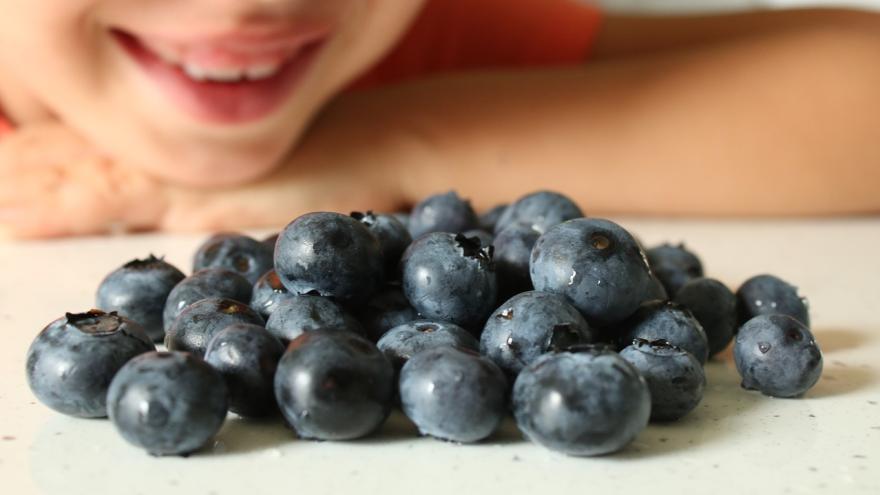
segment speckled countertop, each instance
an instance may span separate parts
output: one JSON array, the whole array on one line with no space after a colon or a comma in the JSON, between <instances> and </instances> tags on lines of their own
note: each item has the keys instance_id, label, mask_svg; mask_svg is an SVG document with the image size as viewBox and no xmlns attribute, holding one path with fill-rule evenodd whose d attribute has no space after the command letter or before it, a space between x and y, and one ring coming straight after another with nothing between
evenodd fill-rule
<instances>
[{"instance_id":1,"label":"speckled countertop","mask_svg":"<svg viewBox=\"0 0 880 495\"><path fill-rule=\"evenodd\" d=\"M772 399L742 390L729 352L707 366L709 384L704 401L693 414L676 424L649 427L623 452L606 458L580 459L557 455L524 441L510 422L491 441L475 446L459 446L416 436L414 429L403 416L394 415L377 435L356 442L326 443L300 441L277 422L256 423L230 417L211 448L187 458L153 458L123 442L107 420L80 420L57 415L35 401L24 380L24 356L31 339L44 325L66 312L90 309L96 284L110 270L131 258L160 253L182 268L188 268L191 253L204 236L138 236L0 245L0 326L5 343L0 348L0 484L3 494L142 494L373 493L554 493L747 494L880 493L880 304L880 219L817 221L716 222L618 219L648 244L684 240L702 256L708 273L735 287L752 274L771 271L796 284L811 301L814 334L825 355L825 373L803 400Z\"/></svg>"}]
</instances>

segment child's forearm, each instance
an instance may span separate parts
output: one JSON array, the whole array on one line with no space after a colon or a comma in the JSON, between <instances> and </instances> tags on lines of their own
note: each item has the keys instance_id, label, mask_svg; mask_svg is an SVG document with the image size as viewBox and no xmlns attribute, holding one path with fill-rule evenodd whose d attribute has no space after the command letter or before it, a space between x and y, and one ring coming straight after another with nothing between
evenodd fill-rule
<instances>
[{"instance_id":1,"label":"child's forearm","mask_svg":"<svg viewBox=\"0 0 880 495\"><path fill-rule=\"evenodd\" d=\"M588 212L627 212L657 214L824 214L880 211L876 187L880 180L880 148L877 137L880 121L880 69L867 67L859 74L835 74L834 50L825 48L811 67L788 67L783 45L776 60L771 51L755 63L742 59L741 54L718 52L711 64L699 56L658 57L654 62L599 64L589 68L537 72L459 76L380 91L364 99L364 113L378 115L407 142L397 164L407 197L414 199L445 188L457 187L484 207L536 188L559 189L579 200ZM851 39L847 50L875 49ZM733 71L727 75L719 72L726 65Z\"/></svg>"}]
</instances>

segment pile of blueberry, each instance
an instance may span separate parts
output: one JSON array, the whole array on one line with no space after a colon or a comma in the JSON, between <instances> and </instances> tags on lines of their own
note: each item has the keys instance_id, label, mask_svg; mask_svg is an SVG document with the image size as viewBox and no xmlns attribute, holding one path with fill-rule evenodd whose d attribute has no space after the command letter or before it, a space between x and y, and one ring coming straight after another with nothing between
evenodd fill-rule
<instances>
[{"instance_id":1,"label":"pile of blueberry","mask_svg":"<svg viewBox=\"0 0 880 495\"><path fill-rule=\"evenodd\" d=\"M703 364L734 341L734 358L744 386L774 397L798 397L815 384L822 370L822 356L809 329L807 306L794 287L772 275L749 278L734 295L722 282L704 277L700 260L682 246L664 245L645 251L630 233L611 221L584 217L578 206L563 195L542 190L478 216L469 203L452 192L426 198L408 214L310 213L297 218L279 234L263 242L238 234L215 234L198 249L190 277L156 256L130 261L104 278L97 291L96 310L64 316L46 326L27 352L27 379L34 394L48 407L76 417L109 417L125 439L155 455L186 454L203 447L220 428L229 411L246 417L280 414L302 439L351 440L377 431L394 407L400 407L422 434L468 444L490 437L507 414L512 413L520 430L533 442L570 455L601 455L621 450L651 421L676 421L700 403L706 383ZM160 340L168 351L155 351Z\"/></svg>"}]
</instances>

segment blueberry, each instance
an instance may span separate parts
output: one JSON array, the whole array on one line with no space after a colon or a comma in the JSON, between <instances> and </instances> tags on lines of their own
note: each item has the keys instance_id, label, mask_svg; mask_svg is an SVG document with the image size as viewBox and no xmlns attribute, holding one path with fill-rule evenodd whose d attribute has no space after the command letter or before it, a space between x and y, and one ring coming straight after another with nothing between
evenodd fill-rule
<instances>
[{"instance_id":1,"label":"blueberry","mask_svg":"<svg viewBox=\"0 0 880 495\"><path fill-rule=\"evenodd\" d=\"M425 235L414 241L406 251L402 259L403 277L403 291L413 307L425 318L452 322L471 330L480 328L495 305L497 294L497 283L491 247L481 248L478 239L438 232Z\"/></svg>"},{"instance_id":2,"label":"blueberry","mask_svg":"<svg viewBox=\"0 0 880 495\"><path fill-rule=\"evenodd\" d=\"M125 264L105 277L98 288L96 296L96 307L107 312L115 311L122 316L138 322L154 341L160 341L164 336L164 326L162 316L166 301L173 288L186 277L182 272L162 259L152 255L145 259L135 259Z\"/></svg>"},{"instance_id":3,"label":"blueberry","mask_svg":"<svg viewBox=\"0 0 880 495\"><path fill-rule=\"evenodd\" d=\"M399 278L398 269L400 259L407 246L413 241L405 224L400 223L396 218L390 215L374 214L371 210L365 213L352 212L351 217L359 221L366 226L379 242L387 278L395 280Z\"/></svg>"},{"instance_id":4,"label":"blueberry","mask_svg":"<svg viewBox=\"0 0 880 495\"><path fill-rule=\"evenodd\" d=\"M256 283L253 288L250 306L261 315L264 319L268 319L282 301L295 297L295 295L291 294L281 282L274 269L265 273Z\"/></svg>"},{"instance_id":5,"label":"blueberry","mask_svg":"<svg viewBox=\"0 0 880 495\"><path fill-rule=\"evenodd\" d=\"M488 232L484 230L478 229L473 229L462 232L463 236L470 238L476 237L480 242L481 246L485 247L493 245L494 241L494 236Z\"/></svg>"},{"instance_id":6,"label":"blueberry","mask_svg":"<svg viewBox=\"0 0 880 495\"><path fill-rule=\"evenodd\" d=\"M107 391L113 377L126 362L140 354L155 350L152 341L139 324L114 313L93 310L82 314L68 314L45 327L35 338L28 349L26 360L26 374L28 383L33 393L44 405L64 414L81 417L103 417L107 415Z\"/></svg>"},{"instance_id":7,"label":"blueberry","mask_svg":"<svg viewBox=\"0 0 880 495\"><path fill-rule=\"evenodd\" d=\"M367 337L374 342L378 341L384 333L393 328L406 323L419 319L417 311L412 307L400 288L395 286L390 286L376 294L362 309L358 315L358 319L363 326Z\"/></svg>"},{"instance_id":8,"label":"blueberry","mask_svg":"<svg viewBox=\"0 0 880 495\"><path fill-rule=\"evenodd\" d=\"M580 218L584 216L581 210L574 201L559 193L548 191L538 191L522 197L505 209L495 224L494 233L499 233L505 228L512 224L521 223L528 225L542 234L553 226L572 219Z\"/></svg>"},{"instance_id":9,"label":"blueberry","mask_svg":"<svg viewBox=\"0 0 880 495\"><path fill-rule=\"evenodd\" d=\"M693 253L685 248L684 244L674 245L664 244L647 250L646 255L652 270L663 285L670 297L674 297L680 288L690 280L703 276L703 268L700 259Z\"/></svg>"},{"instance_id":10,"label":"blueberry","mask_svg":"<svg viewBox=\"0 0 880 495\"><path fill-rule=\"evenodd\" d=\"M677 293L674 300L689 310L701 325L707 336L710 358L725 349L732 340L737 327L736 297L726 285L714 279L706 278L696 278L685 284Z\"/></svg>"},{"instance_id":11,"label":"blueberry","mask_svg":"<svg viewBox=\"0 0 880 495\"><path fill-rule=\"evenodd\" d=\"M788 315L773 314L756 316L740 328L734 344L734 357L737 369L742 378L742 387L751 390L759 390L765 395L784 398L800 397L820 379L823 367L822 354L811 332L802 322Z\"/></svg>"},{"instance_id":12,"label":"blueberry","mask_svg":"<svg viewBox=\"0 0 880 495\"><path fill-rule=\"evenodd\" d=\"M399 222L403 225L408 227L410 219L409 212L404 212L400 211L398 212L390 213L389 215L395 218Z\"/></svg>"},{"instance_id":13,"label":"blueberry","mask_svg":"<svg viewBox=\"0 0 880 495\"><path fill-rule=\"evenodd\" d=\"M331 329L346 329L355 333L363 333L359 323L348 314L337 304L327 298L310 295L296 295L286 300L281 302L266 323L266 329L285 345L303 333Z\"/></svg>"},{"instance_id":14,"label":"blueberry","mask_svg":"<svg viewBox=\"0 0 880 495\"><path fill-rule=\"evenodd\" d=\"M597 349L587 349L580 352L566 352L546 354L521 371L515 382L513 390L513 412L520 430L531 440L549 449L577 456L603 455L620 450L634 439L647 425L651 409L650 391L645 380L634 367L614 352Z\"/></svg>"},{"instance_id":15,"label":"blueberry","mask_svg":"<svg viewBox=\"0 0 880 495\"><path fill-rule=\"evenodd\" d=\"M649 288L646 294L645 302L652 300L659 300L666 301L670 299L668 294L665 288L660 281L656 276L652 274Z\"/></svg>"},{"instance_id":16,"label":"blueberry","mask_svg":"<svg viewBox=\"0 0 880 495\"><path fill-rule=\"evenodd\" d=\"M168 350L190 352L200 357L204 356L207 345L216 333L230 325L238 323L246 323L264 326L264 320L246 304L228 299L216 298L208 298L196 302L184 309L166 333L165 344Z\"/></svg>"},{"instance_id":17,"label":"blueberry","mask_svg":"<svg viewBox=\"0 0 880 495\"><path fill-rule=\"evenodd\" d=\"M636 368L646 380L651 394L651 421L673 421L682 418L696 407L702 399L706 383L705 373L699 361L690 353L663 340L648 341L643 339L635 339L632 344L621 351L620 355Z\"/></svg>"},{"instance_id":18,"label":"blueberry","mask_svg":"<svg viewBox=\"0 0 880 495\"><path fill-rule=\"evenodd\" d=\"M176 285L168 295L163 313L163 322L166 333L182 311L188 306L200 300L212 297L220 297L246 303L250 302L252 295L252 284L239 274L225 269L213 268L199 271L186 278Z\"/></svg>"},{"instance_id":19,"label":"blueberry","mask_svg":"<svg viewBox=\"0 0 880 495\"><path fill-rule=\"evenodd\" d=\"M413 356L425 350L443 346L453 346L478 351L480 343L468 331L452 323L437 321L420 320L411 322L392 328L379 339L377 346L398 370Z\"/></svg>"},{"instance_id":20,"label":"blueberry","mask_svg":"<svg viewBox=\"0 0 880 495\"><path fill-rule=\"evenodd\" d=\"M478 222L477 217L469 201L460 198L454 190L443 194L439 194L428 197L416 205L410 214L409 229L413 240L425 234L435 232L458 233L475 228Z\"/></svg>"},{"instance_id":21,"label":"blueberry","mask_svg":"<svg viewBox=\"0 0 880 495\"><path fill-rule=\"evenodd\" d=\"M249 283L253 284L264 274L273 267L273 248L265 243L244 235L236 234L218 234L205 241L195 253L193 265L193 272L208 268L224 268L238 273L247 279Z\"/></svg>"},{"instance_id":22,"label":"blueberry","mask_svg":"<svg viewBox=\"0 0 880 495\"><path fill-rule=\"evenodd\" d=\"M229 410L243 416L263 416L277 410L273 389L273 381L278 362L284 351L282 344L262 327L250 324L233 324L216 333L208 344L205 354L205 361L221 373L225 381L229 396Z\"/></svg>"},{"instance_id":23,"label":"blueberry","mask_svg":"<svg viewBox=\"0 0 880 495\"><path fill-rule=\"evenodd\" d=\"M265 237L261 242L262 242L270 247L273 251L274 252L275 245L280 234L276 232L272 234Z\"/></svg>"},{"instance_id":24,"label":"blueberry","mask_svg":"<svg viewBox=\"0 0 880 495\"><path fill-rule=\"evenodd\" d=\"M655 301L649 301L641 306L636 313L619 326L618 333L618 348L621 349L631 344L634 339L642 339L650 341L664 340L693 354L702 365L708 358L708 343L706 335L701 325L687 308L673 302Z\"/></svg>"},{"instance_id":25,"label":"blueberry","mask_svg":"<svg viewBox=\"0 0 880 495\"><path fill-rule=\"evenodd\" d=\"M777 277L765 274L756 276L749 279L739 288L736 294L737 299L738 321L740 326L758 315L777 314L783 314L793 317L809 327L810 323L807 300L799 295L796 287Z\"/></svg>"},{"instance_id":26,"label":"blueberry","mask_svg":"<svg viewBox=\"0 0 880 495\"><path fill-rule=\"evenodd\" d=\"M302 438L329 440L347 440L362 437L376 430L388 416L395 389L394 372L389 360L371 343L352 332L306 332L291 343L279 363L274 382L275 396L284 418Z\"/></svg>"},{"instance_id":27,"label":"blueberry","mask_svg":"<svg viewBox=\"0 0 880 495\"><path fill-rule=\"evenodd\" d=\"M480 351L494 362L512 378L524 367L528 365L547 352L563 350L573 345L593 342L593 336L590 328L579 312L559 295L536 291L530 291L515 296L501 305L487 321L480 339Z\"/></svg>"},{"instance_id":28,"label":"blueberry","mask_svg":"<svg viewBox=\"0 0 880 495\"><path fill-rule=\"evenodd\" d=\"M500 295L506 298L533 289L529 271L530 256L533 247L541 234L528 225L520 223L512 223L498 233L493 244L495 250L494 255Z\"/></svg>"},{"instance_id":29,"label":"blueberry","mask_svg":"<svg viewBox=\"0 0 880 495\"><path fill-rule=\"evenodd\" d=\"M561 294L582 313L589 323L599 326L609 326L619 322L631 315L650 294L656 291L644 254L630 234L620 226L610 221L590 218L570 220L553 227L540 237L532 250L530 267L531 279L536 290Z\"/></svg>"},{"instance_id":30,"label":"blueberry","mask_svg":"<svg viewBox=\"0 0 880 495\"><path fill-rule=\"evenodd\" d=\"M350 217L335 213L318 212L301 216L289 224L283 231L277 243L275 254L275 267L281 281L291 293L302 294L314 292L322 296L334 297L341 302L366 302L382 285L384 268L380 243L372 233L360 222Z\"/></svg>"},{"instance_id":31,"label":"blueberry","mask_svg":"<svg viewBox=\"0 0 880 495\"><path fill-rule=\"evenodd\" d=\"M507 208L508 204L504 202L503 204L499 204L479 215L478 220L478 227L483 230L490 233L495 231L495 227L498 220Z\"/></svg>"},{"instance_id":32,"label":"blueberry","mask_svg":"<svg viewBox=\"0 0 880 495\"><path fill-rule=\"evenodd\" d=\"M473 351L447 346L440 346L420 352L407 361L400 373L400 398L403 411L416 425L421 433L445 440L466 443L476 442L490 436L499 426L506 412L507 382L503 373L494 363Z\"/></svg>"},{"instance_id":33,"label":"blueberry","mask_svg":"<svg viewBox=\"0 0 880 495\"><path fill-rule=\"evenodd\" d=\"M108 393L108 410L110 418L119 432L129 443L142 448L153 455L186 455L203 447L220 430L227 413L227 392L221 375L201 359L188 353L176 352L149 352L131 360L122 368L113 380Z\"/></svg>"}]
</instances>

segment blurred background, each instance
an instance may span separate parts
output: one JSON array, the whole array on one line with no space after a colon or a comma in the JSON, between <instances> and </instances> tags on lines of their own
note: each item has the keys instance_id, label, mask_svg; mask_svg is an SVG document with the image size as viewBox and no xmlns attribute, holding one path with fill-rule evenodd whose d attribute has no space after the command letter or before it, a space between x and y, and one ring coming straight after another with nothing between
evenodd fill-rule
<instances>
[{"instance_id":1,"label":"blurred background","mask_svg":"<svg viewBox=\"0 0 880 495\"><path fill-rule=\"evenodd\" d=\"M856 7L870 8L880 10L880 0L827 0L823 1L797 0L595 0L587 3L598 3L610 10L627 11L654 12L711 11L735 10L749 8L788 7L801 6L823 6Z\"/></svg>"}]
</instances>

